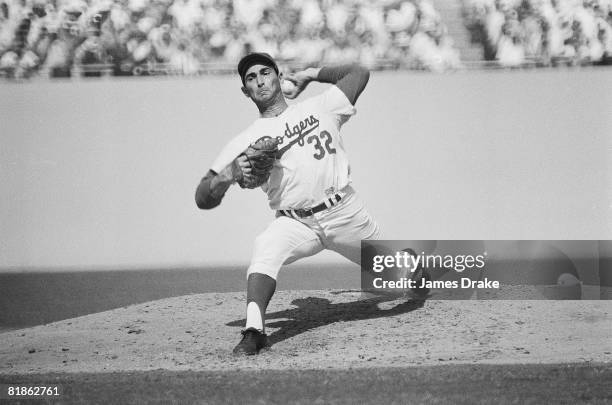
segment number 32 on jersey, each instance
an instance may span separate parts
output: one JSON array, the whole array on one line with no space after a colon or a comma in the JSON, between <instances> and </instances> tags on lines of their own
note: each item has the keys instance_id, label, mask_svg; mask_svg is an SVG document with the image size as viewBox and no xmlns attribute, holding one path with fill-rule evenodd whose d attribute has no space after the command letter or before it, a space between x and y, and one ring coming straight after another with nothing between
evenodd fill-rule
<instances>
[{"instance_id":1,"label":"number 32 on jersey","mask_svg":"<svg viewBox=\"0 0 612 405\"><path fill-rule=\"evenodd\" d=\"M308 144L313 144L315 151L313 155L314 159L320 160L325 157L326 153L331 154L336 154L336 149L332 145L332 138L330 133L324 130L317 134L309 136L306 140Z\"/></svg>"}]
</instances>

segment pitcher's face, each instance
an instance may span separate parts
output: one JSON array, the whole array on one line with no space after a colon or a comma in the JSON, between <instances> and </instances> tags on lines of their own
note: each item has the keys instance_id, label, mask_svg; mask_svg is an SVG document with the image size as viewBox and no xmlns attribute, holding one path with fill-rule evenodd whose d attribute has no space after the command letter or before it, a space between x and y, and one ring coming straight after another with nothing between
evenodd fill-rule
<instances>
[{"instance_id":1,"label":"pitcher's face","mask_svg":"<svg viewBox=\"0 0 612 405\"><path fill-rule=\"evenodd\" d=\"M265 103L275 99L281 94L280 77L276 72L273 67L261 64L257 64L250 67L244 75L244 85L242 88L243 93L257 104L265 104Z\"/></svg>"}]
</instances>

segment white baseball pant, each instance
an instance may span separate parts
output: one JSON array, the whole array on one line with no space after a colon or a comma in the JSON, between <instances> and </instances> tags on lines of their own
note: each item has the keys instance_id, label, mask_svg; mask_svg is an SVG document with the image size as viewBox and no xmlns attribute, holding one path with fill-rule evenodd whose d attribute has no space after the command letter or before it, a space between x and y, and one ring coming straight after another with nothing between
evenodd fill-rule
<instances>
[{"instance_id":1,"label":"white baseball pant","mask_svg":"<svg viewBox=\"0 0 612 405\"><path fill-rule=\"evenodd\" d=\"M325 249L333 250L355 263L360 264L362 239L379 239L380 233L378 225L365 208L364 204L351 187L348 186L342 191L346 193L340 202L329 208L305 218L292 218L278 213L274 221L256 238L250 265L247 272L247 276L252 273L262 273L276 279L282 265L291 263L301 258L311 256Z\"/></svg>"}]
</instances>

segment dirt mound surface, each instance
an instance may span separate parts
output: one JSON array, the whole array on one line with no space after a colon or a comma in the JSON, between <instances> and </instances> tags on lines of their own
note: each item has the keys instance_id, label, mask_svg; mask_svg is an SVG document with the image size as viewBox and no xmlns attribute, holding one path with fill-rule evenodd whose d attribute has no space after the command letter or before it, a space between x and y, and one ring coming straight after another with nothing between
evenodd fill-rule
<instances>
[{"instance_id":1,"label":"dirt mound surface","mask_svg":"<svg viewBox=\"0 0 612 405\"><path fill-rule=\"evenodd\" d=\"M0 334L0 374L55 372L93 372L164 369L173 370L308 369L412 366L457 363L519 363L612 362L612 342L609 338L612 322L612 301L480 301L474 300L456 301L430 300L423 304L383 297L364 299L357 291L278 291L268 309L267 330L272 348L259 356L235 357L230 352L241 336L239 332L244 325L245 296L241 293L221 293L190 295L150 302L49 324Z\"/></svg>"}]
</instances>

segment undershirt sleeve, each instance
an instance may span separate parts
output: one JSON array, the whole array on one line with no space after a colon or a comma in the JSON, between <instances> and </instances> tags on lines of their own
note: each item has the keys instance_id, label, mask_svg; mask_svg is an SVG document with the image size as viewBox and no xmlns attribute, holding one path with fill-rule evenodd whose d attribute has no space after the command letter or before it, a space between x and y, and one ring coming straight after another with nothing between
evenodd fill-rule
<instances>
[{"instance_id":1,"label":"undershirt sleeve","mask_svg":"<svg viewBox=\"0 0 612 405\"><path fill-rule=\"evenodd\" d=\"M349 65L343 65L335 67L322 67L319 72L317 80L324 83L331 83L336 85L346 96L352 105L354 105L368 83L369 77L369 71L366 69L356 64L351 64Z\"/></svg>"}]
</instances>

